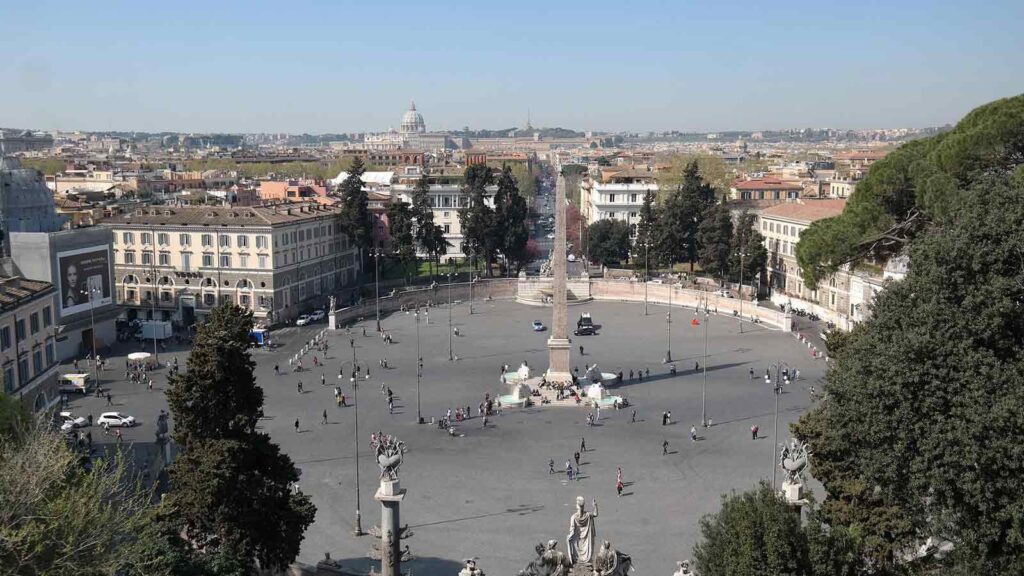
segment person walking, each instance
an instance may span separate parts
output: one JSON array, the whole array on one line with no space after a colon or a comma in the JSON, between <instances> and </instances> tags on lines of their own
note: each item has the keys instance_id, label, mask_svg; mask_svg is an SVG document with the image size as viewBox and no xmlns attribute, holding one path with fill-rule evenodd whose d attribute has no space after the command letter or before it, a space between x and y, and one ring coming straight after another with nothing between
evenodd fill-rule
<instances>
[{"instance_id":1,"label":"person walking","mask_svg":"<svg viewBox=\"0 0 1024 576\"><path fill-rule=\"evenodd\" d=\"M585 453L587 450L586 446L585 437L581 437L580 449L580 453L581 452Z\"/></svg>"},{"instance_id":2,"label":"person walking","mask_svg":"<svg viewBox=\"0 0 1024 576\"><path fill-rule=\"evenodd\" d=\"M752 380L754 379L754 370L755 369L751 368L749 370L749 379Z\"/></svg>"},{"instance_id":3,"label":"person walking","mask_svg":"<svg viewBox=\"0 0 1024 576\"><path fill-rule=\"evenodd\" d=\"M570 460L566 460L565 467L568 481L572 481L573 479L573 469Z\"/></svg>"},{"instance_id":4,"label":"person walking","mask_svg":"<svg viewBox=\"0 0 1024 576\"><path fill-rule=\"evenodd\" d=\"M123 438L121 429L119 427L115 432L115 437L117 442L119 443L123 442Z\"/></svg>"},{"instance_id":5,"label":"person walking","mask_svg":"<svg viewBox=\"0 0 1024 576\"><path fill-rule=\"evenodd\" d=\"M672 415L671 411L667 411L666 416L667 425L671 425L671 421Z\"/></svg>"},{"instance_id":6,"label":"person walking","mask_svg":"<svg viewBox=\"0 0 1024 576\"><path fill-rule=\"evenodd\" d=\"M112 400L112 396L109 390L106 394L106 404L107 406L111 406L113 405Z\"/></svg>"},{"instance_id":7,"label":"person walking","mask_svg":"<svg viewBox=\"0 0 1024 576\"><path fill-rule=\"evenodd\" d=\"M691 426L690 433L691 441L696 443L697 439L697 431L695 426Z\"/></svg>"},{"instance_id":8,"label":"person walking","mask_svg":"<svg viewBox=\"0 0 1024 576\"><path fill-rule=\"evenodd\" d=\"M297 418L294 423L294 427L297 434L299 432L300 424L299 419Z\"/></svg>"},{"instance_id":9,"label":"person walking","mask_svg":"<svg viewBox=\"0 0 1024 576\"><path fill-rule=\"evenodd\" d=\"M758 436L759 428L756 424L751 426L751 430L752 440L757 440Z\"/></svg>"},{"instance_id":10,"label":"person walking","mask_svg":"<svg viewBox=\"0 0 1024 576\"><path fill-rule=\"evenodd\" d=\"M631 369L629 372L629 380L631 383L634 379L634 371Z\"/></svg>"},{"instance_id":11,"label":"person walking","mask_svg":"<svg viewBox=\"0 0 1024 576\"><path fill-rule=\"evenodd\" d=\"M668 448L669 444L667 439L664 439L663 442L662 446L663 450L663 456L668 454Z\"/></svg>"},{"instance_id":12,"label":"person walking","mask_svg":"<svg viewBox=\"0 0 1024 576\"><path fill-rule=\"evenodd\" d=\"M388 402L388 406L389 414L393 414L394 405L393 400L389 399Z\"/></svg>"},{"instance_id":13,"label":"person walking","mask_svg":"<svg viewBox=\"0 0 1024 576\"><path fill-rule=\"evenodd\" d=\"M303 387L301 382L300 380L297 384L297 392L298 394L302 394L303 392Z\"/></svg>"},{"instance_id":14,"label":"person walking","mask_svg":"<svg viewBox=\"0 0 1024 576\"><path fill-rule=\"evenodd\" d=\"M326 384L326 380L325 373L322 373L321 378L321 386L325 386Z\"/></svg>"},{"instance_id":15,"label":"person walking","mask_svg":"<svg viewBox=\"0 0 1024 576\"><path fill-rule=\"evenodd\" d=\"M580 454L579 452L575 452L573 456L577 467L579 466L580 462Z\"/></svg>"},{"instance_id":16,"label":"person walking","mask_svg":"<svg viewBox=\"0 0 1024 576\"><path fill-rule=\"evenodd\" d=\"M631 419L631 423L635 423L636 421L636 409L632 410Z\"/></svg>"},{"instance_id":17,"label":"person walking","mask_svg":"<svg viewBox=\"0 0 1024 576\"><path fill-rule=\"evenodd\" d=\"M623 483L620 476L620 478L616 481L616 487L617 497L621 497L623 488Z\"/></svg>"},{"instance_id":18,"label":"person walking","mask_svg":"<svg viewBox=\"0 0 1024 576\"><path fill-rule=\"evenodd\" d=\"M662 425L665 426L667 425L668 419L668 414L667 412L663 412L662 419Z\"/></svg>"},{"instance_id":19,"label":"person walking","mask_svg":"<svg viewBox=\"0 0 1024 576\"><path fill-rule=\"evenodd\" d=\"M579 351L581 356L584 355L584 348L581 344L579 347Z\"/></svg>"},{"instance_id":20,"label":"person walking","mask_svg":"<svg viewBox=\"0 0 1024 576\"><path fill-rule=\"evenodd\" d=\"M326 425L328 422L327 412L325 408L322 414L322 418L321 425Z\"/></svg>"},{"instance_id":21,"label":"person walking","mask_svg":"<svg viewBox=\"0 0 1024 576\"><path fill-rule=\"evenodd\" d=\"M555 473L554 464L554 463L553 459L549 459L549 475Z\"/></svg>"}]
</instances>

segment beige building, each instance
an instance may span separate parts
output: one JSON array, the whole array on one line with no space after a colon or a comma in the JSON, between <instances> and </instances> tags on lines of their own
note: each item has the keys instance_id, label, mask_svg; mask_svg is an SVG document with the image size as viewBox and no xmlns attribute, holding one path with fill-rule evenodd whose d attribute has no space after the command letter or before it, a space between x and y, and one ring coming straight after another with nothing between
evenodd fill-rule
<instances>
[{"instance_id":1,"label":"beige building","mask_svg":"<svg viewBox=\"0 0 1024 576\"><path fill-rule=\"evenodd\" d=\"M469 195L463 191L463 172L461 168L454 172L441 169L432 172L427 176L430 181L429 200L433 213L434 223L442 227L445 239L449 242L448 250L441 260L451 257L463 258L462 246L464 239L458 214L459 210L469 206ZM419 166L405 166L398 172L397 181L391 186L392 200L412 204L412 196L418 182L423 175L422 170ZM488 195L485 202L493 206L493 195L497 189L496 184L487 188Z\"/></svg>"},{"instance_id":2,"label":"beige building","mask_svg":"<svg viewBox=\"0 0 1024 576\"><path fill-rule=\"evenodd\" d=\"M588 225L603 219L611 219L623 221L633 226L640 221L640 213L646 193L650 192L657 196L658 186L655 173L647 170L629 169L603 175L601 181L584 180L580 185L582 213Z\"/></svg>"},{"instance_id":3,"label":"beige building","mask_svg":"<svg viewBox=\"0 0 1024 576\"><path fill-rule=\"evenodd\" d=\"M250 207L192 207L152 206L110 218L103 223L114 231L113 248L117 299L129 316L173 321L187 327L220 302L232 302L252 310L258 320L271 323L289 322L307 310L326 306L331 295L336 295L341 303L351 300L350 293L357 283L359 264L358 252L342 229L338 208L313 203Z\"/></svg>"},{"instance_id":4,"label":"beige building","mask_svg":"<svg viewBox=\"0 0 1024 576\"><path fill-rule=\"evenodd\" d=\"M59 400L57 389L58 366L56 356L56 290L51 283L27 280L20 277L0 277L0 368L2 372L4 393L21 399L25 406L35 411L41 411L51 406Z\"/></svg>"}]
</instances>

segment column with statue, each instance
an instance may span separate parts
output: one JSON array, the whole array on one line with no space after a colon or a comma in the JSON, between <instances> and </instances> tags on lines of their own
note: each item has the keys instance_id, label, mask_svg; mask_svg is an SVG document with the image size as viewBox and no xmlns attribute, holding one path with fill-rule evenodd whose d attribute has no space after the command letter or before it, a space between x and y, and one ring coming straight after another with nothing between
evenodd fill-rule
<instances>
[{"instance_id":1,"label":"column with statue","mask_svg":"<svg viewBox=\"0 0 1024 576\"><path fill-rule=\"evenodd\" d=\"M380 469L380 485L374 497L382 506L381 526L370 529L371 534L380 540L370 552L371 558L381 561L381 576L401 576L401 562L412 560L408 546L402 547L401 541L413 535L409 529L400 525L400 505L407 492L400 484L398 473L406 448L403 442L394 437L378 432L371 437L371 446Z\"/></svg>"}]
</instances>

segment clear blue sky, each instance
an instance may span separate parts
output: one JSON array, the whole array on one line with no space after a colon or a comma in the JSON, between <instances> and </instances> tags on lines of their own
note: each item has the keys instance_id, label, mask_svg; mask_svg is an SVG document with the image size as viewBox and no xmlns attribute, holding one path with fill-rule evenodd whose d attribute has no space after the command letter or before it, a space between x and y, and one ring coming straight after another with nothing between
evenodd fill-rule
<instances>
[{"instance_id":1,"label":"clear blue sky","mask_svg":"<svg viewBox=\"0 0 1024 576\"><path fill-rule=\"evenodd\" d=\"M33 128L318 133L396 128L410 99L415 100L430 129L498 128L524 124L528 108L536 125L601 130L720 130L825 126L851 128L937 125L955 121L978 104L1024 91L1024 0L939 0L781 1L747 0L493 1L440 2L424 0L305 1L274 2L205 0L105 2L10 0L0 10L0 126Z\"/></svg>"}]
</instances>

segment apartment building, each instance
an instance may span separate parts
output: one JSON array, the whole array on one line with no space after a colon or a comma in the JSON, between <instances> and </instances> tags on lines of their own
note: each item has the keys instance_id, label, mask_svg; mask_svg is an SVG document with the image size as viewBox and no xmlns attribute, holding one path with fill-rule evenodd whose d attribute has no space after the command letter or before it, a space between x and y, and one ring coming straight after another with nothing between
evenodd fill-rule
<instances>
[{"instance_id":1,"label":"apartment building","mask_svg":"<svg viewBox=\"0 0 1024 576\"><path fill-rule=\"evenodd\" d=\"M774 200L778 201L799 199L804 188L802 182L786 180L774 177L762 177L735 181L730 190L730 200L736 201L749 200Z\"/></svg>"},{"instance_id":2,"label":"apartment building","mask_svg":"<svg viewBox=\"0 0 1024 576\"><path fill-rule=\"evenodd\" d=\"M658 189L655 173L647 170L628 169L605 174L600 181L586 180L580 184L582 213L588 225L603 219L615 219L634 225L639 222L645 194L649 192L657 195Z\"/></svg>"},{"instance_id":3,"label":"apartment building","mask_svg":"<svg viewBox=\"0 0 1024 576\"><path fill-rule=\"evenodd\" d=\"M458 215L459 210L469 206L469 195L463 191L463 169L435 169L425 176L422 168L418 166L404 166L398 171L397 180L392 186L392 201L412 203L412 196L417 184L422 177L426 177L430 180L429 200L433 213L434 223L442 227L445 238L449 244L445 258L451 257L460 258L466 257L461 248L464 240ZM491 185L487 190L486 203L493 206L493 195L497 190L497 185Z\"/></svg>"},{"instance_id":4,"label":"apartment building","mask_svg":"<svg viewBox=\"0 0 1024 576\"><path fill-rule=\"evenodd\" d=\"M0 373L3 379L3 393L20 398L26 407L35 411L41 411L53 405L59 398L57 388L58 366L55 349L57 334L55 287L51 283L28 280L15 276L0 276Z\"/></svg>"},{"instance_id":5,"label":"apartment building","mask_svg":"<svg viewBox=\"0 0 1024 576\"><path fill-rule=\"evenodd\" d=\"M342 228L339 209L325 205L293 203L259 207L153 206L114 216L103 223L112 229L117 301L123 305L129 318L139 317L173 321L188 327L220 302L232 302L252 310L258 320L273 324L290 321L307 310L326 305L331 294L346 302L358 280L359 255Z\"/></svg>"}]
</instances>

